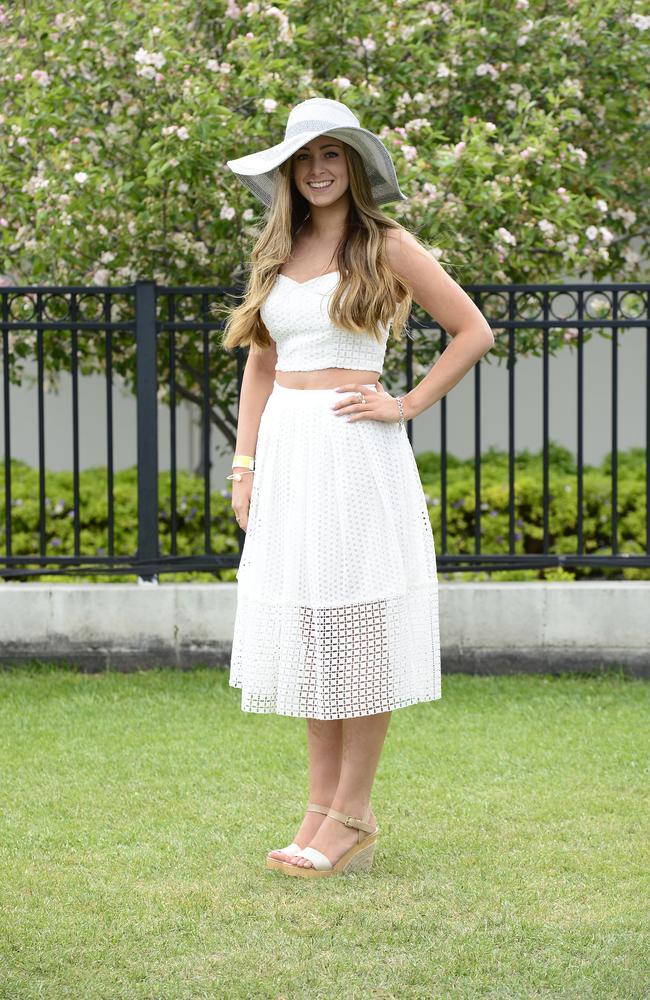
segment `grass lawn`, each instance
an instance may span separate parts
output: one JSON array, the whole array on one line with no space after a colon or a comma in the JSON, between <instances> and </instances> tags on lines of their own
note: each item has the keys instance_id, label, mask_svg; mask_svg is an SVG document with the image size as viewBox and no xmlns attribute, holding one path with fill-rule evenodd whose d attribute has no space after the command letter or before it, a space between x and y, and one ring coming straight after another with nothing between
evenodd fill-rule
<instances>
[{"instance_id":1,"label":"grass lawn","mask_svg":"<svg viewBox=\"0 0 650 1000\"><path fill-rule=\"evenodd\" d=\"M650 996L650 955L648 816L650 685L612 673L590 676L443 676L443 699L393 713L372 799L382 832L372 871L328 880L290 879L264 868L265 851L292 840L306 801L304 720L242 713L224 670L88 674L36 665L0 671L0 997L4 1000L144 1000L398 998L502 998L641 999Z\"/></svg>"}]
</instances>

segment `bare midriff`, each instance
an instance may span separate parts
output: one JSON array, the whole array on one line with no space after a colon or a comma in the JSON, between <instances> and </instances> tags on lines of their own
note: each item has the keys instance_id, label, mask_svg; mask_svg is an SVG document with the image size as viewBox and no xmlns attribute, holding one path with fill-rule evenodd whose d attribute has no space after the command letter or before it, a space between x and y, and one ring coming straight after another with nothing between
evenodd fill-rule
<instances>
[{"instance_id":1,"label":"bare midriff","mask_svg":"<svg viewBox=\"0 0 650 1000\"><path fill-rule=\"evenodd\" d=\"M380 373L373 371L365 371L336 368L329 368L320 370L291 372L281 371L275 371L275 380L282 386L289 388L303 389L334 388L350 383L355 384L373 384L380 379Z\"/></svg>"}]
</instances>

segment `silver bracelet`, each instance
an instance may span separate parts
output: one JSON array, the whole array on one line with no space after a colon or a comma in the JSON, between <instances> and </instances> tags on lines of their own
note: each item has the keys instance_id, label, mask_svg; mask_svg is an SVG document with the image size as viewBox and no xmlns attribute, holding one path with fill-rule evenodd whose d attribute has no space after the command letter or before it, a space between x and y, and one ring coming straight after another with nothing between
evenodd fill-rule
<instances>
[{"instance_id":1,"label":"silver bracelet","mask_svg":"<svg viewBox=\"0 0 650 1000\"><path fill-rule=\"evenodd\" d=\"M249 469L245 469L240 472L235 472L225 477L227 480L242 481L243 476L246 474L253 474L255 470Z\"/></svg>"}]
</instances>

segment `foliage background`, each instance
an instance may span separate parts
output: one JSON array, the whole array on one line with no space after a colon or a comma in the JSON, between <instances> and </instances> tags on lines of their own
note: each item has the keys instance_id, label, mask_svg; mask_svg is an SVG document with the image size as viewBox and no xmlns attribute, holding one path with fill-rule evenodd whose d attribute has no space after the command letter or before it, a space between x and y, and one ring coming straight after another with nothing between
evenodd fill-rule
<instances>
[{"instance_id":1,"label":"foliage background","mask_svg":"<svg viewBox=\"0 0 650 1000\"><path fill-rule=\"evenodd\" d=\"M17 281L119 284L150 276L161 283L226 283L241 276L263 208L228 170L226 160L282 140L288 111L297 101L319 95L343 100L389 146L407 202L385 209L439 248L460 282L550 280L590 272L594 278L639 279L647 272L648 237L648 92L645 74L649 18L635 0L546 0L368 3L364 5L301 0L270 4L183 0L70 0L62 11L42 2L0 5L0 145L0 269ZM636 234L641 240L641 256L629 245Z\"/></svg>"},{"instance_id":2,"label":"foliage background","mask_svg":"<svg viewBox=\"0 0 650 1000\"><path fill-rule=\"evenodd\" d=\"M647 42L650 18L640 0L545 0L366 3L295 0L273 4L227 0L70 0L62 10L42 2L0 5L0 267L5 283L88 283L100 289L150 277L161 284L235 284L243 279L255 235L264 219L264 208L225 166L226 160L282 140L289 108L315 95L342 99L389 148L407 201L384 209L426 240L460 283L550 281L589 275L596 280L647 281L649 235ZM219 329L208 335L211 383L210 419L233 447L237 393L232 358L221 351ZM200 400L201 337L178 334L175 385L178 397ZM45 334L46 389L55 392L61 371L70 371L70 334L64 329ZM105 371L105 336L80 337L77 349L82 374ZM21 382L21 364L35 355L35 332L9 334L11 379ZM133 389L134 349L129 337L114 340L113 376ZM424 375L440 353L437 337L419 336L413 352L415 378ZM517 330L516 356L540 353L542 330ZM402 369L404 348L390 342L385 366L389 392ZM164 344L159 359L160 402L168 400L169 364ZM575 339L576 329L549 331L550 352ZM497 342L485 361L500 360L508 352L507 332L496 330ZM30 297L13 305L12 318L34 318ZM130 306L118 304L113 319L130 319ZM595 304L595 313L608 314L608 303Z\"/></svg>"}]
</instances>

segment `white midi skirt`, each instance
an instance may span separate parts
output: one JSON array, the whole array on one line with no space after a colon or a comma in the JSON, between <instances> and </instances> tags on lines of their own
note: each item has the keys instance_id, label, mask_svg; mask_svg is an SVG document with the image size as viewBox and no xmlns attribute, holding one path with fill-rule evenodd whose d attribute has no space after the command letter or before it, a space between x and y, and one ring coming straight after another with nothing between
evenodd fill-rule
<instances>
[{"instance_id":1,"label":"white midi skirt","mask_svg":"<svg viewBox=\"0 0 650 1000\"><path fill-rule=\"evenodd\" d=\"M237 576L237 597L229 685L241 689L241 710L327 720L372 715L441 697L438 589L434 541L423 490L410 440L399 424L362 418L349 422L330 407L350 393L326 389L293 389L275 382L260 419L248 523Z\"/></svg>"}]
</instances>

